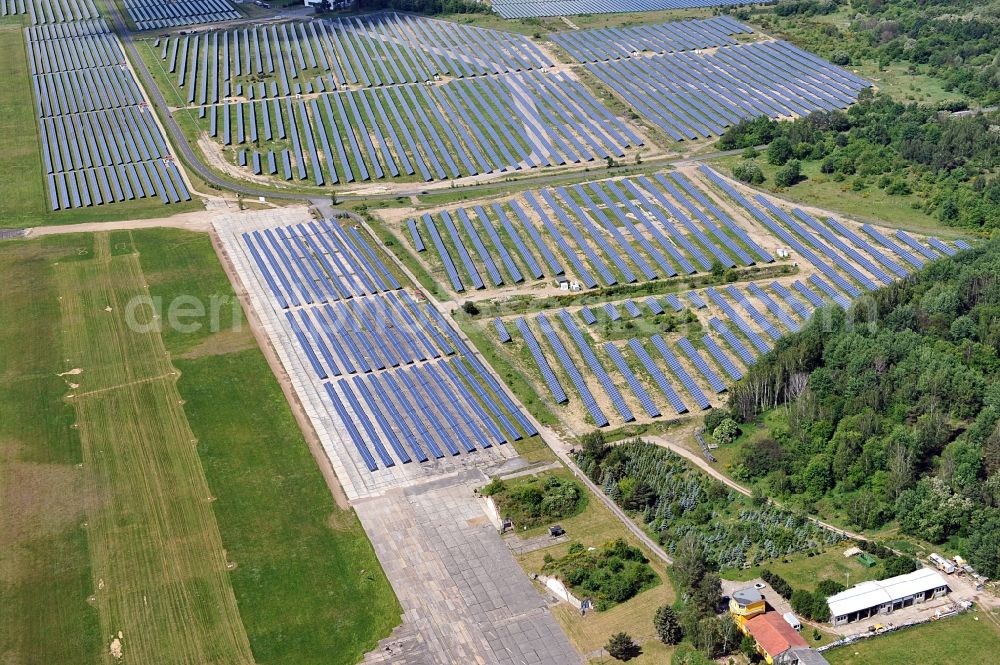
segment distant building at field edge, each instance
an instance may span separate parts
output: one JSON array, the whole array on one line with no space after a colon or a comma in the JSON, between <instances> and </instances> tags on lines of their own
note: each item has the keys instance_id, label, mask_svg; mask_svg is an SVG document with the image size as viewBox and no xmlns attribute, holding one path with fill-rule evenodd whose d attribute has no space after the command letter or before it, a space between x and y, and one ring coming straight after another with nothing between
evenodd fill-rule
<instances>
[{"instance_id":1,"label":"distant building at field edge","mask_svg":"<svg viewBox=\"0 0 1000 665\"><path fill-rule=\"evenodd\" d=\"M840 625L866 619L877 615L885 615L902 608L946 595L950 589L945 579L935 569L923 568L913 572L879 581L870 581L861 583L828 598L832 623L836 625Z\"/></svg>"}]
</instances>

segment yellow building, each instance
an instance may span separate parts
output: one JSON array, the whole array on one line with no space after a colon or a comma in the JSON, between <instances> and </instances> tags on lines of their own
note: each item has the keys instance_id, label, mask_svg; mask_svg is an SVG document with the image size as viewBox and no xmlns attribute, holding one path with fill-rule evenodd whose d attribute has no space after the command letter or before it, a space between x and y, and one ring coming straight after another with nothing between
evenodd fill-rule
<instances>
[{"instance_id":1,"label":"yellow building","mask_svg":"<svg viewBox=\"0 0 1000 665\"><path fill-rule=\"evenodd\" d=\"M729 602L729 610L732 615L743 632L746 633L745 624L752 617L762 614L766 611L765 601L761 593L755 588L750 587L733 592Z\"/></svg>"}]
</instances>

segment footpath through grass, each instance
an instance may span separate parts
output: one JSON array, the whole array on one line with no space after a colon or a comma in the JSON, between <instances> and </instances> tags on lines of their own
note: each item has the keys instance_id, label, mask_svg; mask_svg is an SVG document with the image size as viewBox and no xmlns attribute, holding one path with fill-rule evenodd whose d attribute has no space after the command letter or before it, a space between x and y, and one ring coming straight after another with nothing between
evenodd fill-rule
<instances>
[{"instance_id":1,"label":"footpath through grass","mask_svg":"<svg viewBox=\"0 0 1000 665\"><path fill-rule=\"evenodd\" d=\"M149 283L151 297L163 297L163 312L181 294L206 303L233 295L207 236L169 230L89 236L64 236L0 243L0 267L7 288L0 292L0 425L0 525L6 541L0 552L0 655L16 663L104 663L111 639L121 629L124 657L134 662L293 663L354 664L399 622L400 609L355 515L337 508L265 360L232 306L220 307L219 325L190 332L139 332L124 324L127 301ZM73 368L83 372L57 376Z\"/></svg>"}]
</instances>

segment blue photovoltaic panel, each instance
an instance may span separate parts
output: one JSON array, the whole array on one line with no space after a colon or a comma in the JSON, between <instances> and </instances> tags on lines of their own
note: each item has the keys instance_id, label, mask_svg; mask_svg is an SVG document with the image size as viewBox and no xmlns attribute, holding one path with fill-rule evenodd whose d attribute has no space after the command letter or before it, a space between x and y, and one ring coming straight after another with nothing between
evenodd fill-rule
<instances>
[{"instance_id":1,"label":"blue photovoltaic panel","mask_svg":"<svg viewBox=\"0 0 1000 665\"><path fill-rule=\"evenodd\" d=\"M847 256L855 263L869 272L885 285L891 284L894 280L885 271L832 233L828 226L822 224L810 215L795 207L793 213L834 247Z\"/></svg>"},{"instance_id":2,"label":"blue photovoltaic panel","mask_svg":"<svg viewBox=\"0 0 1000 665\"><path fill-rule=\"evenodd\" d=\"M874 227L868 224L863 224L862 228L867 234L889 250L894 252L899 256L916 268L923 268L924 261L891 240Z\"/></svg>"},{"instance_id":3,"label":"blue photovoltaic panel","mask_svg":"<svg viewBox=\"0 0 1000 665\"><path fill-rule=\"evenodd\" d=\"M568 397L555 374L544 355L538 342L534 335L522 317L516 320L516 326L524 339L555 401L560 404L568 402Z\"/></svg>"},{"instance_id":4,"label":"blue photovoltaic panel","mask_svg":"<svg viewBox=\"0 0 1000 665\"><path fill-rule=\"evenodd\" d=\"M652 359L639 341L633 337L628 343L630 348L639 360L645 369L652 377L664 396L678 414L682 414L688 411L688 409L674 389L664 374Z\"/></svg>"},{"instance_id":5,"label":"blue photovoltaic panel","mask_svg":"<svg viewBox=\"0 0 1000 665\"><path fill-rule=\"evenodd\" d=\"M506 343L511 341L510 335L503 322L500 318L494 318L493 323L494 327L498 335L499 341L502 343Z\"/></svg>"},{"instance_id":6,"label":"blue photovoltaic panel","mask_svg":"<svg viewBox=\"0 0 1000 665\"><path fill-rule=\"evenodd\" d=\"M706 348L715 361L732 380L737 381L743 378L743 373L710 336L705 333L701 339Z\"/></svg>"},{"instance_id":7,"label":"blue photovoltaic panel","mask_svg":"<svg viewBox=\"0 0 1000 665\"><path fill-rule=\"evenodd\" d=\"M574 342L577 348L591 372L595 375L616 409L626 422L634 421L634 416L617 387L611 380L603 366L598 359L590 345L566 310L560 310L559 316Z\"/></svg>"},{"instance_id":8,"label":"blue photovoltaic panel","mask_svg":"<svg viewBox=\"0 0 1000 665\"><path fill-rule=\"evenodd\" d=\"M767 353L772 349L771 345L758 335L753 329L732 307L714 288L708 287L707 292L712 300L740 330L761 353Z\"/></svg>"},{"instance_id":9,"label":"blue photovoltaic panel","mask_svg":"<svg viewBox=\"0 0 1000 665\"><path fill-rule=\"evenodd\" d=\"M495 286L500 286L504 283L499 271L492 257L487 250L472 222L463 208L457 208L456 213L463 225L466 232L471 239L474 247L485 265L489 277Z\"/></svg>"},{"instance_id":10,"label":"blue photovoltaic panel","mask_svg":"<svg viewBox=\"0 0 1000 665\"><path fill-rule=\"evenodd\" d=\"M710 404L707 398L675 356L661 336L657 335L653 335L651 339L655 347L664 358L670 370L681 382L692 397L701 408L705 409L709 408Z\"/></svg>"},{"instance_id":11,"label":"blue photovoltaic panel","mask_svg":"<svg viewBox=\"0 0 1000 665\"><path fill-rule=\"evenodd\" d=\"M803 319L807 319L811 316L812 312L808 306L800 300L783 285L777 282L773 282L768 286Z\"/></svg>"},{"instance_id":12,"label":"blue photovoltaic panel","mask_svg":"<svg viewBox=\"0 0 1000 665\"><path fill-rule=\"evenodd\" d=\"M637 318L641 316L641 312L638 306L634 302L630 300L626 300L623 304L623 306L630 316Z\"/></svg>"},{"instance_id":13,"label":"blue photovoltaic panel","mask_svg":"<svg viewBox=\"0 0 1000 665\"><path fill-rule=\"evenodd\" d=\"M603 307L604 310L608 315L612 321L616 321L620 319L621 315L612 303L606 303Z\"/></svg>"},{"instance_id":14,"label":"blue photovoltaic panel","mask_svg":"<svg viewBox=\"0 0 1000 665\"><path fill-rule=\"evenodd\" d=\"M589 307L584 306L580 311L580 314L582 318L587 325L592 325L597 322L597 318L594 314Z\"/></svg>"},{"instance_id":15,"label":"blue photovoltaic panel","mask_svg":"<svg viewBox=\"0 0 1000 665\"><path fill-rule=\"evenodd\" d=\"M961 250L966 250L971 249L971 245L963 239L957 239L953 241L953 244Z\"/></svg>"},{"instance_id":16,"label":"blue photovoltaic panel","mask_svg":"<svg viewBox=\"0 0 1000 665\"><path fill-rule=\"evenodd\" d=\"M465 268L467 273L471 280L475 289L484 289L485 285L482 280L458 232L450 215L447 211L441 211L440 217L444 223L454 245Z\"/></svg>"},{"instance_id":17,"label":"blue photovoltaic panel","mask_svg":"<svg viewBox=\"0 0 1000 665\"><path fill-rule=\"evenodd\" d=\"M800 328L798 324L765 292L753 283L748 284L748 290L760 300L764 303L768 310L791 332L799 332Z\"/></svg>"},{"instance_id":18,"label":"blue photovoltaic panel","mask_svg":"<svg viewBox=\"0 0 1000 665\"><path fill-rule=\"evenodd\" d=\"M835 219L827 217L826 224L839 234L849 240L854 246L859 248L865 252L876 261L895 275L900 278L905 278L909 273L909 271L890 259L877 248L872 245L859 235L845 225Z\"/></svg>"},{"instance_id":19,"label":"blue photovoltaic panel","mask_svg":"<svg viewBox=\"0 0 1000 665\"><path fill-rule=\"evenodd\" d=\"M364 438L358 430L352 418L347 411L330 383L323 383L325 388L331 401L341 420L347 429L350 437L362 459L370 471L376 471L378 468L376 461L368 449Z\"/></svg>"},{"instance_id":20,"label":"blue photovoltaic panel","mask_svg":"<svg viewBox=\"0 0 1000 665\"><path fill-rule=\"evenodd\" d=\"M678 345L691 362L698 370L706 380L712 389L717 393L723 392L726 388L724 384L718 376L710 367L690 341L685 337L681 337L678 341Z\"/></svg>"},{"instance_id":21,"label":"blue photovoltaic panel","mask_svg":"<svg viewBox=\"0 0 1000 665\"><path fill-rule=\"evenodd\" d=\"M756 364L757 360L753 354L739 339L731 329L730 329L717 318L714 317L710 319L710 324L713 329L720 334L727 343L737 354L747 366L752 366Z\"/></svg>"},{"instance_id":22,"label":"blue photovoltaic panel","mask_svg":"<svg viewBox=\"0 0 1000 665\"><path fill-rule=\"evenodd\" d=\"M679 312L683 310L683 306L676 294L668 294L665 299L668 304L675 312Z\"/></svg>"},{"instance_id":23,"label":"blue photovoltaic panel","mask_svg":"<svg viewBox=\"0 0 1000 665\"><path fill-rule=\"evenodd\" d=\"M934 249L947 256L952 256L956 254L956 250L935 237L927 237L928 244Z\"/></svg>"},{"instance_id":24,"label":"blue photovoltaic panel","mask_svg":"<svg viewBox=\"0 0 1000 665\"><path fill-rule=\"evenodd\" d=\"M818 275L814 274L809 276L808 281L822 291L837 304L844 309L850 308L850 300L823 280Z\"/></svg>"},{"instance_id":25,"label":"blue photovoltaic panel","mask_svg":"<svg viewBox=\"0 0 1000 665\"><path fill-rule=\"evenodd\" d=\"M697 293L693 291L689 291L687 295L688 299L696 309L701 309L707 307L707 305L703 298Z\"/></svg>"},{"instance_id":26,"label":"blue photovoltaic panel","mask_svg":"<svg viewBox=\"0 0 1000 665\"><path fill-rule=\"evenodd\" d=\"M621 353L614 344L609 342L605 344L604 348L606 353L611 357L613 362L628 384L630 388L637 398L649 417L659 417L661 413L645 389L634 374Z\"/></svg>"},{"instance_id":27,"label":"blue photovoltaic panel","mask_svg":"<svg viewBox=\"0 0 1000 665\"><path fill-rule=\"evenodd\" d=\"M556 354L557 358L572 381L585 407L589 412L597 427L603 427L608 425L609 421L597 403L579 370L573 362L560 337L555 331L550 322L544 314L539 314L536 319L539 323L543 333Z\"/></svg>"},{"instance_id":28,"label":"blue photovoltaic panel","mask_svg":"<svg viewBox=\"0 0 1000 665\"><path fill-rule=\"evenodd\" d=\"M823 307L825 303L820 296L810 289L800 281L796 280L792 285L794 289L804 297L815 308Z\"/></svg>"},{"instance_id":29,"label":"blue photovoltaic panel","mask_svg":"<svg viewBox=\"0 0 1000 665\"><path fill-rule=\"evenodd\" d=\"M422 252L426 249L418 229L416 220L411 218L407 222L414 245L417 252Z\"/></svg>"},{"instance_id":30,"label":"blue photovoltaic panel","mask_svg":"<svg viewBox=\"0 0 1000 665\"><path fill-rule=\"evenodd\" d=\"M753 320L771 339L776 340L781 337L780 331L765 317L760 313L743 292L730 285L726 287L726 291L731 297L737 301Z\"/></svg>"},{"instance_id":31,"label":"blue photovoltaic panel","mask_svg":"<svg viewBox=\"0 0 1000 665\"><path fill-rule=\"evenodd\" d=\"M663 314L664 310L660 304L655 298L651 296L644 301L646 305L650 310L652 314L656 315Z\"/></svg>"},{"instance_id":32,"label":"blue photovoltaic panel","mask_svg":"<svg viewBox=\"0 0 1000 665\"><path fill-rule=\"evenodd\" d=\"M459 292L463 292L465 288L458 274L453 261L441 237L433 218L429 214L425 214L421 217L431 235L433 242L443 263L454 291Z\"/></svg>"},{"instance_id":33,"label":"blue photovoltaic panel","mask_svg":"<svg viewBox=\"0 0 1000 665\"><path fill-rule=\"evenodd\" d=\"M907 233L901 230L897 230L895 234L897 238L919 253L925 258L929 260L933 260L937 258L937 254L936 254Z\"/></svg>"}]
</instances>

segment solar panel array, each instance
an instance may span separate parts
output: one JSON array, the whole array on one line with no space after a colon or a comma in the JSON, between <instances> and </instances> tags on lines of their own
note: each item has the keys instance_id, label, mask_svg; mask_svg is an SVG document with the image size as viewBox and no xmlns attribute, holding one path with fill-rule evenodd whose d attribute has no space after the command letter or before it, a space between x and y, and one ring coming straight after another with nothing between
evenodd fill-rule
<instances>
[{"instance_id":1,"label":"solar panel array","mask_svg":"<svg viewBox=\"0 0 1000 665\"><path fill-rule=\"evenodd\" d=\"M676 9L720 6L732 4L731 0L494 0L492 4L493 10L502 17L507 19L558 16L581 14L594 14L628 12L659 11Z\"/></svg>"},{"instance_id":2,"label":"solar panel array","mask_svg":"<svg viewBox=\"0 0 1000 665\"><path fill-rule=\"evenodd\" d=\"M692 290L682 296L694 306L700 323L686 323L672 342L665 335L652 334L647 341L632 337L625 345L603 338L611 329L591 328L587 333L578 323L595 324L602 309L604 320L621 320L623 310L632 318L643 315L642 304L655 315L664 313L663 301L679 312L685 308L677 294L668 294L662 302L653 296L581 307L579 320L561 309L558 316L573 343L564 342L543 313L535 319L557 360L572 382L575 395L559 394L571 402L578 396L597 426L610 420L594 396L605 394L620 422L663 416L659 393L674 412L684 414L692 403L703 409L713 404L708 395L726 391L726 381L738 381L782 335L800 331L816 309L832 303L848 308L851 298L902 273L900 252L913 252L916 260L952 254L958 249L937 239L923 240L900 231L892 241L875 228L864 228L867 234L893 251L885 253L843 223L833 219L821 220L800 209L765 197L741 194L741 187L705 167L685 172L617 180L527 194L525 206L513 205L518 219L526 220L524 209L534 212L542 227L576 271L581 264L596 275L608 272L620 281L622 272L610 256L628 257L626 250L608 244L616 238L608 226L616 226L622 234L642 225L650 243L657 243L665 254L677 258L658 239L652 227L692 265L727 256L736 263L774 260L767 251L749 237L763 230L802 256L802 275ZM553 372L528 323L520 319L519 330L543 375ZM745 259L732 250L723 237L745 252ZM594 238L603 234L604 245Z\"/></svg>"},{"instance_id":3,"label":"solar panel array","mask_svg":"<svg viewBox=\"0 0 1000 665\"><path fill-rule=\"evenodd\" d=\"M623 156L626 149L643 143L624 123L598 107L595 99L571 75L559 72L524 72L505 76L455 80L433 86L404 85L330 92L330 87L306 85L303 91L320 93L312 99L290 99L276 87L269 93L251 93L251 101L228 103L211 101L220 94L215 88L198 84L196 75L186 79L185 92L190 103L207 104L198 110L208 119L207 132L226 146L254 145L291 161L296 170L268 169L266 175L278 175L287 180L311 180L318 185L417 176L426 181L585 162Z\"/></svg>"},{"instance_id":4,"label":"solar panel array","mask_svg":"<svg viewBox=\"0 0 1000 665\"><path fill-rule=\"evenodd\" d=\"M725 15L712 18L670 22L632 27L621 27L551 33L550 39L568 52L572 57L581 62L595 62L627 57L641 53L668 53L738 44L732 35L753 33L751 29Z\"/></svg>"},{"instance_id":5,"label":"solar panel array","mask_svg":"<svg viewBox=\"0 0 1000 665\"><path fill-rule=\"evenodd\" d=\"M575 278L587 288L639 282L710 270L716 260L728 267L774 261L772 257L752 239L742 227L715 205L680 172L596 182L526 192L517 198L491 207L458 208L431 216L440 228L444 214L462 220L456 236L436 248L438 256L429 260L444 269L455 292L462 292L469 286L491 288L527 280L558 277ZM451 271L463 251L471 257L471 267L462 263L464 270ZM668 298L668 303L679 312L680 306ZM421 219L426 227L428 215Z\"/></svg>"},{"instance_id":6,"label":"solar panel array","mask_svg":"<svg viewBox=\"0 0 1000 665\"><path fill-rule=\"evenodd\" d=\"M52 210L85 207L158 197L165 204L190 200L190 195L150 109L145 104L138 83L127 65L120 44L103 19L42 25L26 28L28 58L35 94L43 160Z\"/></svg>"},{"instance_id":7,"label":"solar panel array","mask_svg":"<svg viewBox=\"0 0 1000 665\"><path fill-rule=\"evenodd\" d=\"M626 101L635 111L675 140L691 140L718 135L742 119L764 116L783 118L803 116L814 111L826 111L845 108L857 100L858 94L872 84L784 41L762 41L721 47L708 53L686 51L646 57L633 57L589 64L588 69Z\"/></svg>"},{"instance_id":8,"label":"solar panel array","mask_svg":"<svg viewBox=\"0 0 1000 665\"><path fill-rule=\"evenodd\" d=\"M100 18L100 14L92 0L0 0L0 16L29 15L33 25L37 25L81 21Z\"/></svg>"},{"instance_id":9,"label":"solar panel array","mask_svg":"<svg viewBox=\"0 0 1000 665\"><path fill-rule=\"evenodd\" d=\"M411 15L382 12L368 15L302 22L243 26L207 34L175 36L160 41L160 57L169 63L169 70L200 72L205 60L218 61L218 67L210 68L207 75L224 95L259 92L264 96L287 95L290 91L303 92L323 90L359 86L367 87L432 81L441 76L463 78L547 68L554 64L531 40L521 35ZM248 75L266 85L252 85Z\"/></svg>"},{"instance_id":10,"label":"solar panel array","mask_svg":"<svg viewBox=\"0 0 1000 665\"><path fill-rule=\"evenodd\" d=\"M249 161L265 175L323 185L415 176L427 181L620 157L643 140L603 107L571 73L552 69L553 62L526 36L391 12L329 20L258 25L158 40L153 48L181 98L198 111L203 128L225 146L252 146L255 152Z\"/></svg>"},{"instance_id":11,"label":"solar panel array","mask_svg":"<svg viewBox=\"0 0 1000 665\"><path fill-rule=\"evenodd\" d=\"M905 277L910 271L902 263L918 268L927 262L956 250L936 238L928 239L929 246L904 231L895 231L895 241L873 226L864 223L861 228L878 246L874 245L842 222L829 218L822 221L794 206L790 214L764 195L756 194L752 201L738 191L735 186L710 168L703 166L698 170L726 196L747 212L752 219L760 223L820 272L806 277L807 285L797 280L791 286L814 307L822 306L825 297L845 309L850 306L851 300L882 285L891 284L895 278ZM766 296L760 299L785 327L794 330L778 313L782 308ZM788 302L790 294L786 290L779 295ZM801 303L788 305L798 313Z\"/></svg>"},{"instance_id":12,"label":"solar panel array","mask_svg":"<svg viewBox=\"0 0 1000 665\"><path fill-rule=\"evenodd\" d=\"M536 430L450 324L431 305L419 302L401 285L360 230L324 220L284 227L265 228L243 233L241 241L301 351L349 441L356 464L373 472L398 465L466 454L533 435ZM497 331L507 333L501 322Z\"/></svg>"},{"instance_id":13,"label":"solar panel array","mask_svg":"<svg viewBox=\"0 0 1000 665\"><path fill-rule=\"evenodd\" d=\"M243 16L226 0L122 0L125 8L131 20L139 31L239 19Z\"/></svg>"}]
</instances>

